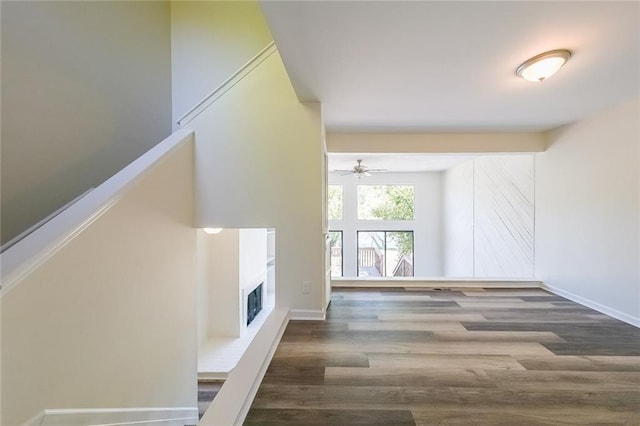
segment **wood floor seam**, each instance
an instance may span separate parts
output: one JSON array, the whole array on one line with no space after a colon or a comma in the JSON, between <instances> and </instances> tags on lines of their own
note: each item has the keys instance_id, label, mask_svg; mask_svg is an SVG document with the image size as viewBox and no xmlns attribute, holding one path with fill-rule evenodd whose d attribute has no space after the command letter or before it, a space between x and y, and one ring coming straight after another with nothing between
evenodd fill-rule
<instances>
[{"instance_id":1,"label":"wood floor seam","mask_svg":"<svg viewBox=\"0 0 640 426\"><path fill-rule=\"evenodd\" d=\"M621 424L640 425L640 329L634 327L541 289L450 289L439 291L415 288L335 288L325 321L290 321L261 384L245 421L246 425L432 425L436 424L549 425Z\"/></svg>"}]
</instances>

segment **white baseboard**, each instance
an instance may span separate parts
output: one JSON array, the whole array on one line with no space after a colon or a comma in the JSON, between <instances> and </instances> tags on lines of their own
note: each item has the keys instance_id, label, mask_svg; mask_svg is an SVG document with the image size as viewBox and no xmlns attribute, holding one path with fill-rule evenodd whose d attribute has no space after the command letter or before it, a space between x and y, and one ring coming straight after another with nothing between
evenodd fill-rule
<instances>
[{"instance_id":1,"label":"white baseboard","mask_svg":"<svg viewBox=\"0 0 640 426\"><path fill-rule=\"evenodd\" d=\"M441 278L423 279L418 278L406 279L393 279L385 278L377 279L355 278L333 278L331 282L332 288L347 287L373 287L426 288L537 288L541 287L541 282L536 280L520 279L476 279L472 278L466 279Z\"/></svg>"},{"instance_id":2,"label":"white baseboard","mask_svg":"<svg viewBox=\"0 0 640 426\"><path fill-rule=\"evenodd\" d=\"M198 423L198 407L172 407L170 408L122 408L72 409L45 409L22 426L81 426L106 425L113 426L136 425L181 426Z\"/></svg>"},{"instance_id":3,"label":"white baseboard","mask_svg":"<svg viewBox=\"0 0 640 426\"><path fill-rule=\"evenodd\" d=\"M322 310L293 310L293 309L289 311L289 320L325 320L326 311Z\"/></svg>"},{"instance_id":4,"label":"white baseboard","mask_svg":"<svg viewBox=\"0 0 640 426\"><path fill-rule=\"evenodd\" d=\"M555 294L566 298L575 302L593 309L607 315L637 327L640 327L640 318L632 316L601 304L564 290L543 283L542 287Z\"/></svg>"},{"instance_id":5,"label":"white baseboard","mask_svg":"<svg viewBox=\"0 0 640 426\"><path fill-rule=\"evenodd\" d=\"M203 426L222 426L241 425L244 421L259 387L288 323L287 310L274 309L266 320L264 324L238 362L236 366L230 373L220 391L197 425Z\"/></svg>"}]
</instances>

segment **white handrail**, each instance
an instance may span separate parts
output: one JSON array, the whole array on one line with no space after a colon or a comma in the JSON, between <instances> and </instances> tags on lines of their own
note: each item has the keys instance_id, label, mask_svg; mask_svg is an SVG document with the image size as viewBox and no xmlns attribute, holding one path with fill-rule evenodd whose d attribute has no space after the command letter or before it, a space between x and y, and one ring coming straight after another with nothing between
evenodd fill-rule
<instances>
[{"instance_id":1,"label":"white handrail","mask_svg":"<svg viewBox=\"0 0 640 426\"><path fill-rule=\"evenodd\" d=\"M277 50L274 40L264 48L232 75L199 102L192 108L180 117L176 122L180 126L187 124L195 118L236 84Z\"/></svg>"},{"instance_id":2,"label":"white handrail","mask_svg":"<svg viewBox=\"0 0 640 426\"><path fill-rule=\"evenodd\" d=\"M24 277L41 265L72 240L117 202L127 191L130 187L169 154L186 142L193 140L193 131L179 130L155 146L110 178L15 244L0 255L1 271L1 279L0 296L4 295Z\"/></svg>"},{"instance_id":3,"label":"white handrail","mask_svg":"<svg viewBox=\"0 0 640 426\"><path fill-rule=\"evenodd\" d=\"M4 252L22 240L56 216L82 198L94 189L93 186L83 193L61 207L23 232L18 235L7 242L0 247L0 253Z\"/></svg>"}]
</instances>

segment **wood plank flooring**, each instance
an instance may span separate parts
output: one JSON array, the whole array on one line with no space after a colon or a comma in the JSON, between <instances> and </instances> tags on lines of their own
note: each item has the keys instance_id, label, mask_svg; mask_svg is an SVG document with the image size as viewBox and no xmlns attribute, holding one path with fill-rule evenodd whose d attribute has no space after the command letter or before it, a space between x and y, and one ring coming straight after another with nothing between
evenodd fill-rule
<instances>
[{"instance_id":1,"label":"wood plank flooring","mask_svg":"<svg viewBox=\"0 0 640 426\"><path fill-rule=\"evenodd\" d=\"M245 425L426 425L449 424L548 425L569 424L613 424L640 425L640 329L624 323L545 291L534 289L475 289L443 290L380 288L376 289L342 289L334 291L326 321L290 321L245 421Z\"/></svg>"},{"instance_id":2,"label":"wood plank flooring","mask_svg":"<svg viewBox=\"0 0 640 426\"><path fill-rule=\"evenodd\" d=\"M219 380L212 381L202 381L198 382L198 404L199 418L203 418L202 417L217 394L220 390L224 382L225 381Z\"/></svg>"}]
</instances>

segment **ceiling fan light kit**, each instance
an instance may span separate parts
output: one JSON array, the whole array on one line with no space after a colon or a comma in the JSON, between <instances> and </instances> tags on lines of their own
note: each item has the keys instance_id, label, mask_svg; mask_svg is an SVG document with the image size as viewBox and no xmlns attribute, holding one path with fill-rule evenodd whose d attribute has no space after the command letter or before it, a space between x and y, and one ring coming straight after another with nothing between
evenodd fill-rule
<instances>
[{"instance_id":1,"label":"ceiling fan light kit","mask_svg":"<svg viewBox=\"0 0 640 426\"><path fill-rule=\"evenodd\" d=\"M528 81L537 82L541 82L556 73L568 60L572 54L571 50L563 49L558 49L545 52L535 56L522 63L516 70L516 74Z\"/></svg>"}]
</instances>

